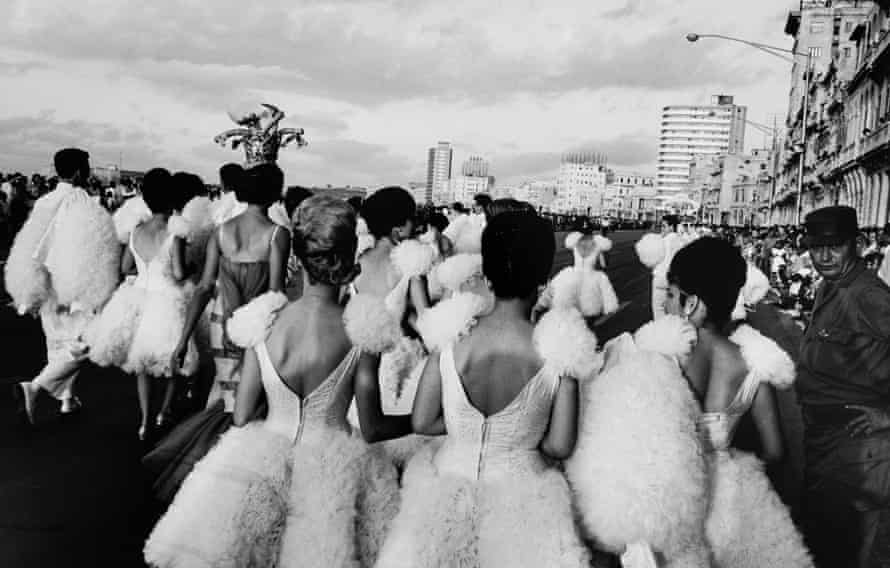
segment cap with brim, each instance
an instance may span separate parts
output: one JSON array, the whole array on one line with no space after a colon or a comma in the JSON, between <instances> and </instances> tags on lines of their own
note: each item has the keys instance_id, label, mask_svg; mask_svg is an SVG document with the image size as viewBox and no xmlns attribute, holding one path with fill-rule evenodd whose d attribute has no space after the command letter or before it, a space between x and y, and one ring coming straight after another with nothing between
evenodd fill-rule
<instances>
[{"instance_id":1,"label":"cap with brim","mask_svg":"<svg viewBox=\"0 0 890 568\"><path fill-rule=\"evenodd\" d=\"M808 214L804 222L806 232L804 243L807 247L824 246L837 246L856 238L859 232L858 224L855 209L845 206L833 206L818 209Z\"/></svg>"}]
</instances>

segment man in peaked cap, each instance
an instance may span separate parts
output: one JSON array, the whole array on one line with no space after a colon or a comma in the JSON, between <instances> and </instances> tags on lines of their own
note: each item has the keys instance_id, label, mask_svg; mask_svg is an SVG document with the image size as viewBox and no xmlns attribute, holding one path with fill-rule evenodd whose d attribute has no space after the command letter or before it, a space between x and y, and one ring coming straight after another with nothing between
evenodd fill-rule
<instances>
[{"instance_id":1,"label":"man in peaked cap","mask_svg":"<svg viewBox=\"0 0 890 568\"><path fill-rule=\"evenodd\" d=\"M855 248L859 233L855 209L843 205L814 210L805 219L805 244L809 248L814 266L824 279L817 292L812 316L801 343L796 391L803 410L805 432L804 531L818 566L890 566L890 288L866 267Z\"/></svg>"}]
</instances>

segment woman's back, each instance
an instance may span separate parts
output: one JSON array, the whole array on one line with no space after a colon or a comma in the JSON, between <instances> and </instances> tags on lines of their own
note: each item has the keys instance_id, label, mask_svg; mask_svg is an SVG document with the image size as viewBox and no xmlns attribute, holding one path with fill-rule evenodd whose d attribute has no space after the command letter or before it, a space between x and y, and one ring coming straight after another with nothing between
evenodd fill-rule
<instances>
[{"instance_id":1,"label":"woman's back","mask_svg":"<svg viewBox=\"0 0 890 568\"><path fill-rule=\"evenodd\" d=\"M303 298L281 310L263 346L278 378L292 394L298 396L303 406L303 413L299 420L306 422L314 422L318 426L335 426L346 427L346 413L353 394L352 379L358 352L352 346L346 334L342 321L342 308L335 304L322 304L312 298Z\"/></svg>"},{"instance_id":2,"label":"woman's back","mask_svg":"<svg viewBox=\"0 0 890 568\"><path fill-rule=\"evenodd\" d=\"M499 412L513 401L526 385L541 369L543 363L536 354L532 341L532 324L524 322L521 326L505 325L500 321L492 321L488 318L482 318L468 337L456 344L453 349L455 367L471 404L485 416L490 416Z\"/></svg>"},{"instance_id":3,"label":"woman's back","mask_svg":"<svg viewBox=\"0 0 890 568\"><path fill-rule=\"evenodd\" d=\"M381 298L385 298L397 284L398 280L394 267L390 259L390 249L379 245L365 252L360 259L361 271L353 285L355 290Z\"/></svg>"},{"instance_id":4,"label":"woman's back","mask_svg":"<svg viewBox=\"0 0 890 568\"><path fill-rule=\"evenodd\" d=\"M280 227L268 219L258 216L241 214L221 225L218 234L218 241L221 254L223 258L232 262L268 262L276 231Z\"/></svg>"},{"instance_id":5,"label":"woman's back","mask_svg":"<svg viewBox=\"0 0 890 568\"><path fill-rule=\"evenodd\" d=\"M738 346L725 337L708 332L700 333L700 338L685 366L686 374L697 397L701 403L704 412L723 412L732 404L747 375L747 367Z\"/></svg>"}]
</instances>

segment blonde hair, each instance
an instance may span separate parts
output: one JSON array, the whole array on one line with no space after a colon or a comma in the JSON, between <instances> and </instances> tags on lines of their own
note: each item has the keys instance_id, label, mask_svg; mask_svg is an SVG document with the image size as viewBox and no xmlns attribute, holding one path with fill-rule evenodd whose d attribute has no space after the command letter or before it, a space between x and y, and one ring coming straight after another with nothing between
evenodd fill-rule
<instances>
[{"instance_id":1,"label":"blonde hair","mask_svg":"<svg viewBox=\"0 0 890 568\"><path fill-rule=\"evenodd\" d=\"M319 283L339 286L349 282L357 276L360 267L355 263L355 253L357 245L356 226L356 215L353 208L345 201L328 196L319 195L311 197L302 202L294 214L293 249L312 283Z\"/></svg>"}]
</instances>

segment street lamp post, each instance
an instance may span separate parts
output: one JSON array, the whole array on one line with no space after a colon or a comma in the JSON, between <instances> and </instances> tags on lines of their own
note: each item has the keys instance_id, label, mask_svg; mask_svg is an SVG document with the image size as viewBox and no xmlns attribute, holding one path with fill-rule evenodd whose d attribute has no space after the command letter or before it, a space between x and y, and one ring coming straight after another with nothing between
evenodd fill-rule
<instances>
[{"instance_id":1,"label":"street lamp post","mask_svg":"<svg viewBox=\"0 0 890 568\"><path fill-rule=\"evenodd\" d=\"M800 225L802 212L803 196L803 178L807 146L806 142L809 99L809 94L811 82L812 50L808 49L805 53L719 34L704 34L688 33L686 39L690 42L696 42L700 39L705 38L721 39L744 44L757 49L784 60L796 64L795 60L780 54L786 53L796 56L806 57L805 78L802 125L801 155L799 160L798 187L796 210L796 223ZM772 210L769 215L772 216Z\"/></svg>"}]
</instances>

